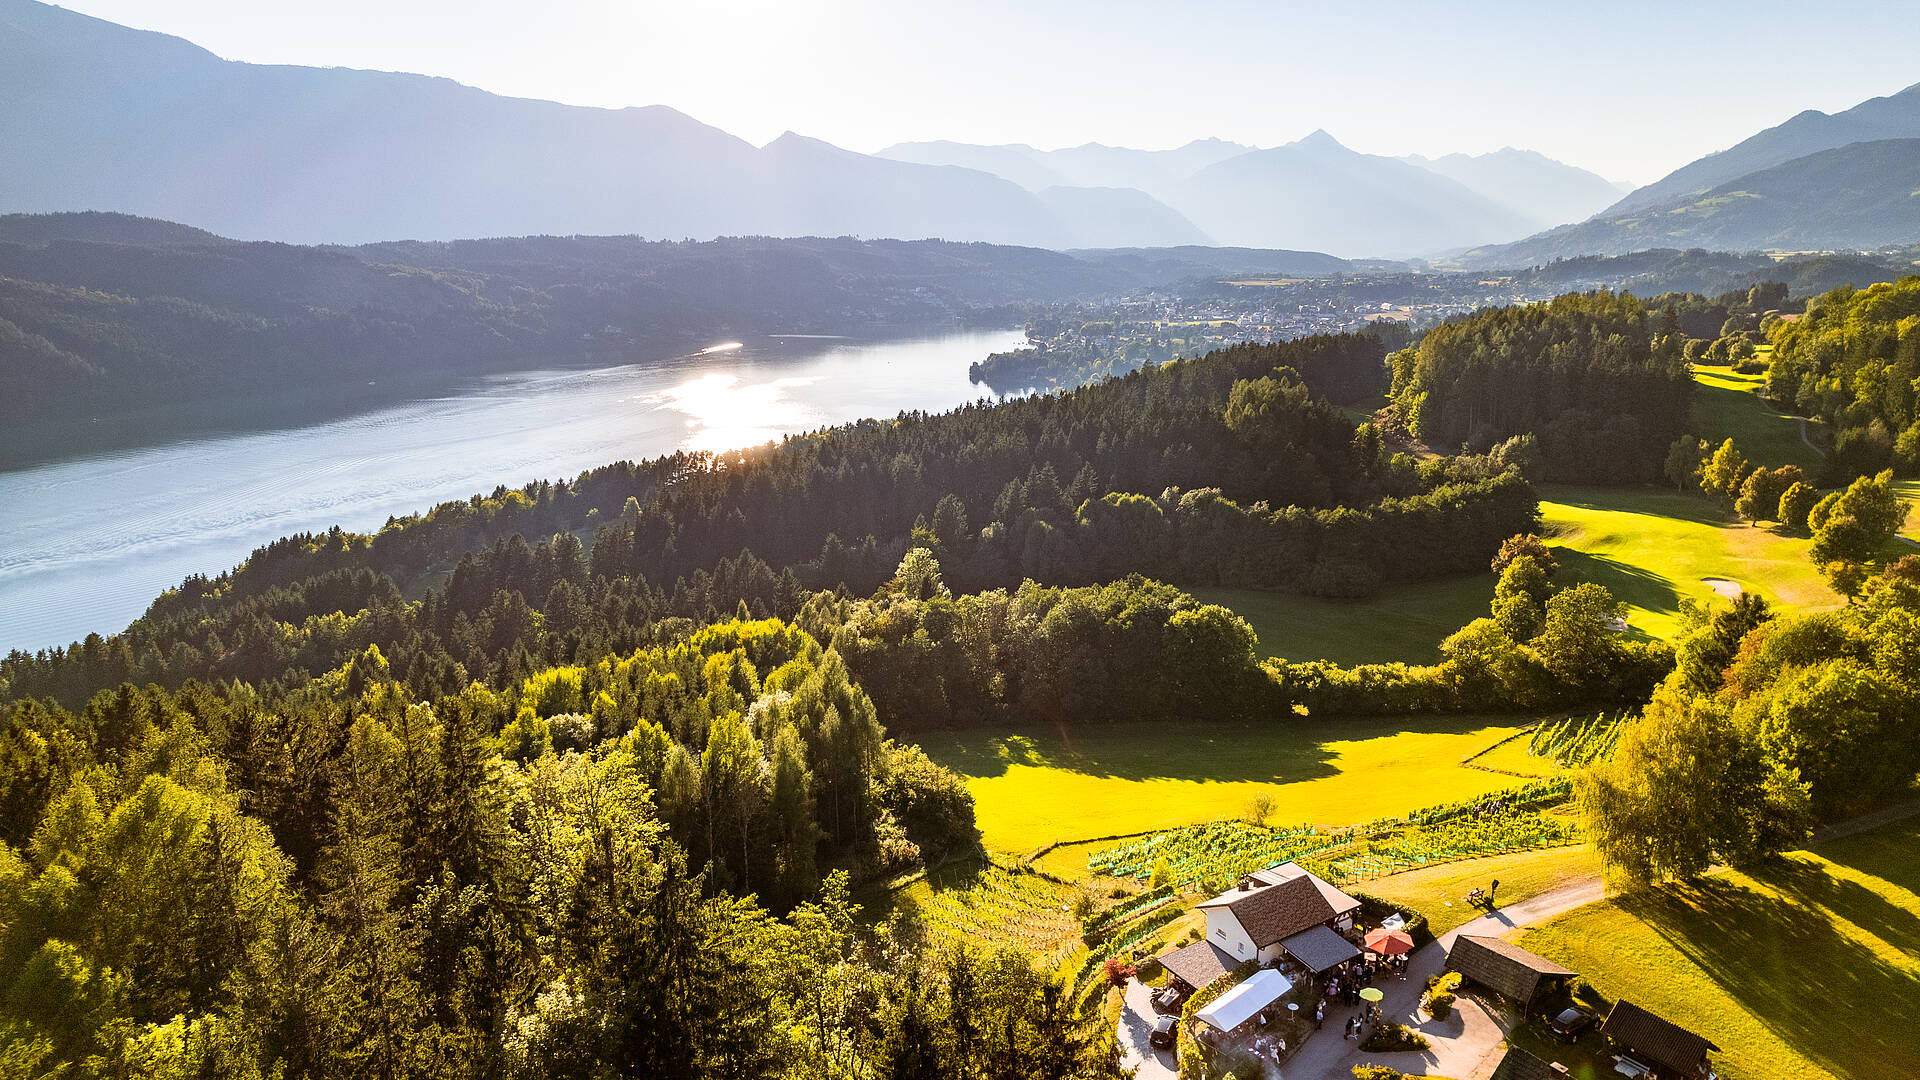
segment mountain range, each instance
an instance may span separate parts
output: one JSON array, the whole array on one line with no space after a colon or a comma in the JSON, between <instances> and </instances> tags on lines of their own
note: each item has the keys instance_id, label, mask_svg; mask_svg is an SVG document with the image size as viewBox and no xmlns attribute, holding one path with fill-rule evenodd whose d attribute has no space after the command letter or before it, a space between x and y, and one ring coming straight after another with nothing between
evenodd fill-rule
<instances>
[{"instance_id":1,"label":"mountain range","mask_svg":"<svg viewBox=\"0 0 1920 1080\"><path fill-rule=\"evenodd\" d=\"M1629 195L1589 220L1552 229L1512 244L1476 247L1459 258L1467 266L1514 266L1590 254L1620 254L1652 248L1706 247L1722 250L1867 250L1920 243L1920 84L1835 114L1806 111L1718 153L1708 155Z\"/></svg>"},{"instance_id":2,"label":"mountain range","mask_svg":"<svg viewBox=\"0 0 1920 1080\"><path fill-rule=\"evenodd\" d=\"M1349 256L1403 257L1483 242L1472 238L1519 237L1557 224L1582 219L1616 201L1621 187L1597 175L1529 151L1507 148L1490 154L1392 158L1354 152L1323 130L1283 146L1263 149L1217 139L1199 140L1171 150L1149 151L1093 144L1045 152L1023 144L985 146L944 141L903 143L878 151L878 156L917 164L957 166L992 173L1040 193L1061 185L1130 187L1146 193L1199 226L1214 242L1316 249Z\"/></svg>"},{"instance_id":3,"label":"mountain range","mask_svg":"<svg viewBox=\"0 0 1920 1080\"><path fill-rule=\"evenodd\" d=\"M129 28L30 0L0 0L0 212L112 211L182 222L240 239L322 244L540 234L615 234L667 239L765 235L935 238L1069 250L1224 245L1318 251L1345 258L1402 258L1443 254L1466 265L1528 265L1563 256L1620 253L1657 247L1864 249L1920 240L1920 185L1909 140L1920 139L1920 86L1834 114L1808 111L1616 200L1618 184L1528 150L1397 158L1355 152L1324 131L1270 149L1210 138L1162 151L1089 144L1056 150L943 142L904 143L867 155L790 132L760 147L662 105L603 110L491 94L441 77L230 62L180 38Z\"/></svg>"},{"instance_id":4,"label":"mountain range","mask_svg":"<svg viewBox=\"0 0 1920 1080\"><path fill-rule=\"evenodd\" d=\"M504 97L438 78L385 72L229 62L183 39L132 29L30 0L0 1L0 211L38 213L95 209L191 223L225 236L303 243L363 243L386 239L592 233L701 238L724 235L933 237L1067 249L1225 244L1325 250L1341 256L1398 256L1515 238L1549 223L1535 207L1512 207L1476 189L1474 176L1351 152L1323 133L1271 150L1211 138L1162 152L1090 145L1054 151L930 142L864 155L791 132L759 147L662 105L610 110ZM1605 181L1532 155L1541 187L1576 179L1585 191Z\"/></svg>"}]
</instances>

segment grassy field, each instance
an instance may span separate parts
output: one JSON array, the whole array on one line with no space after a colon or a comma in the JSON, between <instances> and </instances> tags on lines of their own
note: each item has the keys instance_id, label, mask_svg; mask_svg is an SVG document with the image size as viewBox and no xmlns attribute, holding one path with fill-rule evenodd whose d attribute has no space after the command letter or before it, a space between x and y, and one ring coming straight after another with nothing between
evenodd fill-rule
<instances>
[{"instance_id":1,"label":"grassy field","mask_svg":"<svg viewBox=\"0 0 1920 1080\"><path fill-rule=\"evenodd\" d=\"M1709 600L1715 595L1703 578L1722 578L1803 611L1839 608L1843 601L1827 587L1806 557L1810 541L1741 523L1731 512L1700 496L1656 489L1586 488L1543 485L1541 509L1545 533L1560 562L1564 579L1601 582L1628 605L1629 627L1653 637L1670 637L1677 631L1679 604L1682 599Z\"/></svg>"},{"instance_id":2,"label":"grassy field","mask_svg":"<svg viewBox=\"0 0 1920 1080\"><path fill-rule=\"evenodd\" d=\"M1729 367L1695 366L1694 430L1715 446L1731 436L1750 460L1771 467L1795 464L1811 475L1817 474L1823 462L1822 455L1802 441L1799 419L1776 411L1757 392L1765 383L1765 375L1736 373ZM1819 424L1809 421L1809 434L1818 439Z\"/></svg>"},{"instance_id":3,"label":"grassy field","mask_svg":"<svg viewBox=\"0 0 1920 1080\"><path fill-rule=\"evenodd\" d=\"M1516 778L1458 766L1460 760L1519 729L1524 722L1510 717L1448 716L1313 721L1298 719L1242 727L1214 722L1122 723L1069 733L978 730L928 735L920 743L930 756L964 775L976 801L979 824L989 850L1023 854L1053 843L1142 832L1240 816L1253 794L1264 792L1274 797L1273 823L1352 824L1513 786Z\"/></svg>"},{"instance_id":4,"label":"grassy field","mask_svg":"<svg viewBox=\"0 0 1920 1080\"><path fill-rule=\"evenodd\" d=\"M1723 1047L1712 1059L1726 1080L1920 1076L1920 1040L1914 1037L1913 1018L1920 1015L1920 820L1910 819L1822 846L1818 853L1799 852L1761 870L1715 874L1694 884L1666 887L1587 906L1522 934L1518 943L1577 970L1610 998L1624 997L1697 1032Z\"/></svg>"},{"instance_id":5,"label":"grassy field","mask_svg":"<svg viewBox=\"0 0 1920 1080\"><path fill-rule=\"evenodd\" d=\"M1588 844L1472 859L1400 873L1354 886L1361 890L1406 904L1427 915L1432 932L1440 935L1473 919L1483 912L1468 906L1464 899L1470 888L1485 888L1493 879L1501 882L1496 895L1502 904L1516 903L1577 879L1601 873L1600 861Z\"/></svg>"},{"instance_id":6,"label":"grassy field","mask_svg":"<svg viewBox=\"0 0 1920 1080\"><path fill-rule=\"evenodd\" d=\"M1324 659L1346 664L1394 661L1437 663L1439 642L1468 622L1487 613L1495 581L1492 572L1385 588L1377 597L1362 601L1340 601L1259 590L1212 588L1192 589L1198 599L1230 608L1254 626L1263 654L1294 660Z\"/></svg>"},{"instance_id":7,"label":"grassy field","mask_svg":"<svg viewBox=\"0 0 1920 1080\"><path fill-rule=\"evenodd\" d=\"M1911 504L1908 515L1899 535L1910 541L1920 542L1920 479L1896 480L1892 487L1899 498L1906 500Z\"/></svg>"}]
</instances>

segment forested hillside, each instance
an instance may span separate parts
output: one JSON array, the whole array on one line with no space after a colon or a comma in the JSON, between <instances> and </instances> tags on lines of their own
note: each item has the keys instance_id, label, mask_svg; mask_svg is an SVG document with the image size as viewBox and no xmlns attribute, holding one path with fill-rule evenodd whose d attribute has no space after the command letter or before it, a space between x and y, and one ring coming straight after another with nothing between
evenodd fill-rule
<instances>
[{"instance_id":1,"label":"forested hillside","mask_svg":"<svg viewBox=\"0 0 1920 1080\"><path fill-rule=\"evenodd\" d=\"M1920 379L1920 276L1860 289L1840 288L1812 300L1801 320L1775 322L1767 336L1774 346L1767 371L1768 396L1836 425L1833 471L1843 480L1894 466L1904 475L1920 474L1920 412L1916 412L1916 379Z\"/></svg>"},{"instance_id":2,"label":"forested hillside","mask_svg":"<svg viewBox=\"0 0 1920 1080\"><path fill-rule=\"evenodd\" d=\"M634 237L548 237L327 248L234 242L171 223L101 214L0 217L0 374L12 391L0 397L0 462L51 455L78 422L102 421L86 437L112 440L124 415L150 424L153 410L171 410L164 438L245 426L265 405L291 423L441 390L486 372L568 363L644 361L755 333L861 332L1018 323L1023 303L1101 293L1192 271L1177 258L1089 260L1031 249L928 242L742 238L703 243L650 243Z\"/></svg>"},{"instance_id":3,"label":"forested hillside","mask_svg":"<svg viewBox=\"0 0 1920 1080\"><path fill-rule=\"evenodd\" d=\"M1548 707L1641 701L1673 660L1667 645L1625 639L1606 588L1552 580L1525 471L1540 466L1528 431L1488 453L1414 459L1373 423L1356 425L1315 391L1386 363L1378 337L1346 335L1224 350L1062 394L845 426L723 456L683 454L445 504L367 535L295 536L263 548L230 574L185 581L124 632L0 664L0 949L13 961L1 987L8 1059L72 1075L597 1077L602 1075L1112 1077L1118 1062L1095 996L1022 950L976 951L935 942L910 909L877 926L858 921L849 890L978 853L973 800L961 778L890 736L946 725L1036 719L1064 730L1132 719L1232 720ZM1260 662L1245 621L1150 577L1356 595L1390 582L1487 567L1503 567L1489 614L1453 635L1435 667ZM1607 342L1646 322L1629 302L1590 296L1561 303L1527 364L1545 371L1601 326Z\"/></svg>"},{"instance_id":4,"label":"forested hillside","mask_svg":"<svg viewBox=\"0 0 1920 1080\"><path fill-rule=\"evenodd\" d=\"M1483 450L1504 439L1533 434L1547 478L1566 481L1616 483L1656 479L1666 447L1687 428L1692 382L1679 334L1651 335L1645 307L1630 295L1593 294L1563 296L1545 304L1499 309L1448 322L1426 333L1417 347L1395 354L1392 396L1397 413L1415 435L1439 447L1466 446Z\"/></svg>"}]
</instances>

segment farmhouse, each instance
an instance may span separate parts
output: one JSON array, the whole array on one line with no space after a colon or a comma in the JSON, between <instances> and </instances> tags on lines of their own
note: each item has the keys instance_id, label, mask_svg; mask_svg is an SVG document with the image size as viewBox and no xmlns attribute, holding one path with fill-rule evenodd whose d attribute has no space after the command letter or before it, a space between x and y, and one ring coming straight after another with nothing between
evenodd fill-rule
<instances>
[{"instance_id":1,"label":"farmhouse","mask_svg":"<svg viewBox=\"0 0 1920 1080\"><path fill-rule=\"evenodd\" d=\"M1544 994L1554 990L1574 976L1575 972L1502 939L1494 937L1461 935L1457 938L1447 958L1447 967L1459 972L1465 978L1527 1007Z\"/></svg>"},{"instance_id":2,"label":"farmhouse","mask_svg":"<svg viewBox=\"0 0 1920 1080\"><path fill-rule=\"evenodd\" d=\"M1623 1050L1616 1070L1630 1077L1656 1076L1664 1080L1695 1080L1711 1075L1706 1052L1720 1049L1704 1038L1622 999L1614 1005L1600 1030Z\"/></svg>"},{"instance_id":3,"label":"farmhouse","mask_svg":"<svg viewBox=\"0 0 1920 1080\"><path fill-rule=\"evenodd\" d=\"M1265 966L1290 959L1316 974L1353 958L1359 951L1337 933L1351 928L1361 903L1317 876L1290 862L1255 872L1240 881L1237 887L1195 906L1207 916L1207 942L1238 963L1254 960Z\"/></svg>"}]
</instances>

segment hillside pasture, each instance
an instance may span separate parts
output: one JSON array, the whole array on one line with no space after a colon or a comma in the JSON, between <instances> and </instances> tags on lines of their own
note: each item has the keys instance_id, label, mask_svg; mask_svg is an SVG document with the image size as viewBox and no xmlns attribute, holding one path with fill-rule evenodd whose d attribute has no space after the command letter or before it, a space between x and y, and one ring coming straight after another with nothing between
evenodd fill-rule
<instances>
[{"instance_id":1,"label":"hillside pasture","mask_svg":"<svg viewBox=\"0 0 1920 1080\"><path fill-rule=\"evenodd\" d=\"M1920 1076L1920 1041L1913 1037L1912 1018L1920 1015L1920 819L1909 818L1744 872L1722 872L1697 880L1633 893L1583 907L1520 935L1519 944L1574 969L1610 999L1627 998L1710 1039L1723 1049L1711 1058L1724 1080L1836 1080L1840 1078Z\"/></svg>"},{"instance_id":2,"label":"hillside pasture","mask_svg":"<svg viewBox=\"0 0 1920 1080\"><path fill-rule=\"evenodd\" d=\"M1743 523L1729 510L1697 494L1645 488L1583 488L1549 485L1541 486L1543 533L1561 565L1560 580L1600 582L1626 604L1629 629L1654 638L1671 638L1678 631L1681 600L1711 602L1716 594L1706 579L1724 579L1801 610L1829 610L1843 605L1807 560L1810 540Z\"/></svg>"},{"instance_id":3,"label":"hillside pasture","mask_svg":"<svg viewBox=\"0 0 1920 1080\"><path fill-rule=\"evenodd\" d=\"M1778 411L1761 396L1765 375L1736 373L1731 367L1695 365L1695 391L1693 410L1695 432L1715 446L1731 437L1749 460L1768 467L1796 465L1812 476L1819 474L1824 457L1801 439L1801 419ZM1809 435L1819 442L1820 424L1808 421Z\"/></svg>"},{"instance_id":4,"label":"hillside pasture","mask_svg":"<svg viewBox=\"0 0 1920 1080\"><path fill-rule=\"evenodd\" d=\"M1439 643L1466 623L1487 613L1496 577L1490 572L1391 586L1365 600L1343 601L1252 589L1194 588L1191 593L1204 602L1228 607L1250 623L1258 636L1261 655L1293 660L1327 660L1346 665L1399 661L1424 665L1439 661Z\"/></svg>"},{"instance_id":5,"label":"hillside pasture","mask_svg":"<svg viewBox=\"0 0 1920 1080\"><path fill-rule=\"evenodd\" d=\"M1513 776L1460 767L1459 761L1523 727L1526 719L1469 715L1314 720L1292 716L1250 726L1201 721L1162 723L1125 722L1074 731L980 729L930 734L919 741L930 757L962 774L975 798L979 826L989 851L1029 854L1049 844L1135 834L1240 817L1257 793L1272 797L1271 823L1357 824L1445 802L1471 798L1515 784ZM1071 871L1070 855L1044 863L1051 872Z\"/></svg>"}]
</instances>

